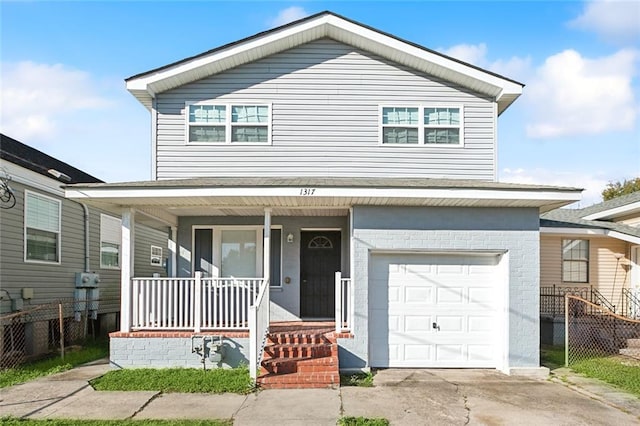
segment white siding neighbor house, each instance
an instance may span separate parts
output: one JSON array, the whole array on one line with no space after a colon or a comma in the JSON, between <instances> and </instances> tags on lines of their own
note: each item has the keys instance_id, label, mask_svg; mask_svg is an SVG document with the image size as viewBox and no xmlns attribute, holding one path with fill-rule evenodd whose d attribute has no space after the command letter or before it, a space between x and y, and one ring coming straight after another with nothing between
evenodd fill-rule
<instances>
[{"instance_id":1,"label":"white siding neighbor house","mask_svg":"<svg viewBox=\"0 0 640 426\"><path fill-rule=\"evenodd\" d=\"M184 365L197 366L209 361L228 366L248 361L251 373L260 365L262 386L323 386L335 384L337 369L359 370L377 367L480 367L521 374L539 373L539 214L579 200L580 189L497 183L497 118L520 96L524 85L329 12L324 12L126 79L127 89L151 112L153 181L70 185L65 196L105 209L121 217L123 249L121 331L111 335L113 364L122 367ZM154 279L134 271L132 249L137 219L165 222L172 230L170 278ZM327 366L326 374L304 375L310 364Z\"/></svg>"}]
</instances>

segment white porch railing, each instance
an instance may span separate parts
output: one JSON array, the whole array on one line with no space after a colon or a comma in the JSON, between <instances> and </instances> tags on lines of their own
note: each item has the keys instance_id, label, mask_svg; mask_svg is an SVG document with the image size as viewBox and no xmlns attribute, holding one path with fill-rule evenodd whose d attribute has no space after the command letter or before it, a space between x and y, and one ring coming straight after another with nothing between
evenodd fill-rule
<instances>
[{"instance_id":1,"label":"white porch railing","mask_svg":"<svg viewBox=\"0 0 640 426\"><path fill-rule=\"evenodd\" d=\"M261 288L254 304L249 307L249 344L250 348L249 353L250 357L249 362L250 377L254 382L256 381L266 338L269 329L270 319L270 303L269 280L267 279Z\"/></svg>"},{"instance_id":2,"label":"white porch railing","mask_svg":"<svg viewBox=\"0 0 640 426\"><path fill-rule=\"evenodd\" d=\"M185 278L133 278L131 294L131 329L136 330L192 330L196 332L208 329L247 330L249 327L249 307L255 303L259 292L264 286L265 280L260 278L202 278L200 273L196 272L195 277Z\"/></svg>"},{"instance_id":3,"label":"white porch railing","mask_svg":"<svg viewBox=\"0 0 640 426\"><path fill-rule=\"evenodd\" d=\"M335 325L337 333L351 331L353 326L353 314L354 310L353 301L353 289L352 280L349 278L342 278L340 270L335 273Z\"/></svg>"}]
</instances>

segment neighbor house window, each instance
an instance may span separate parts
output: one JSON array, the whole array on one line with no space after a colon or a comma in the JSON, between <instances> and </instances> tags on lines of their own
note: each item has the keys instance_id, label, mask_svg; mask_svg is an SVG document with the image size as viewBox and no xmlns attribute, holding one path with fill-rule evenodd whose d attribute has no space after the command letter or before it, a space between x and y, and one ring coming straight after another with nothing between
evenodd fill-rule
<instances>
[{"instance_id":1,"label":"neighbor house window","mask_svg":"<svg viewBox=\"0 0 640 426\"><path fill-rule=\"evenodd\" d=\"M562 278L564 282L575 282L584 283L588 282L589 254L589 240L569 239L564 239L562 242Z\"/></svg>"},{"instance_id":2,"label":"neighbor house window","mask_svg":"<svg viewBox=\"0 0 640 426\"><path fill-rule=\"evenodd\" d=\"M381 111L381 143L385 145L462 145L462 107L438 106L382 106Z\"/></svg>"},{"instance_id":3,"label":"neighbor house window","mask_svg":"<svg viewBox=\"0 0 640 426\"><path fill-rule=\"evenodd\" d=\"M187 104L188 142L193 143L203 142L208 143L270 143L270 106L257 104Z\"/></svg>"},{"instance_id":4,"label":"neighbor house window","mask_svg":"<svg viewBox=\"0 0 640 426\"><path fill-rule=\"evenodd\" d=\"M107 215L101 214L100 241L100 262L102 268L112 269L116 269L120 267L121 228L121 220Z\"/></svg>"},{"instance_id":5,"label":"neighbor house window","mask_svg":"<svg viewBox=\"0 0 640 426\"><path fill-rule=\"evenodd\" d=\"M162 266L162 255L163 251L162 247L151 245L151 256L150 261L151 265L158 266Z\"/></svg>"},{"instance_id":6,"label":"neighbor house window","mask_svg":"<svg viewBox=\"0 0 640 426\"><path fill-rule=\"evenodd\" d=\"M60 262L61 206L61 201L43 195L28 191L25 191L25 219L24 223L25 229L25 261L36 261L56 263Z\"/></svg>"}]
</instances>

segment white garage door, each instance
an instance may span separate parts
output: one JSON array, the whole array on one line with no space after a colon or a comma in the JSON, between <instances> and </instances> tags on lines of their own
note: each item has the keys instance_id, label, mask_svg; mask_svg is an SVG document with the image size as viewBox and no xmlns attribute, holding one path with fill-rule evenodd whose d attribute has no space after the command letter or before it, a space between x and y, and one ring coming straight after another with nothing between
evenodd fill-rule
<instances>
[{"instance_id":1,"label":"white garage door","mask_svg":"<svg viewBox=\"0 0 640 426\"><path fill-rule=\"evenodd\" d=\"M497 256L477 255L373 254L370 260L370 362L372 367L497 367L497 348L500 328L496 307L503 290L498 284Z\"/></svg>"}]
</instances>

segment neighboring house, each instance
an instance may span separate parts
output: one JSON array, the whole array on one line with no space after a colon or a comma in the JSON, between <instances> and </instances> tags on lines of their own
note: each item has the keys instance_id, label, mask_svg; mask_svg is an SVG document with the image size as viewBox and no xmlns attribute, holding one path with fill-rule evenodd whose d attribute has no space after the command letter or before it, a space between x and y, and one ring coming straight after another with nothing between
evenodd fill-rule
<instances>
[{"instance_id":1,"label":"neighboring house","mask_svg":"<svg viewBox=\"0 0 640 426\"><path fill-rule=\"evenodd\" d=\"M0 357L7 351L25 351L24 356L35 356L49 351L49 344L58 342L53 335L60 329L53 324L58 320L58 310L33 309L39 306L62 300L69 302L81 294L95 301L90 313L95 320L94 329L105 333L115 330L120 306L120 264L121 228L120 219L102 210L86 206L76 201L64 198L64 185L79 183L103 183L99 179L3 134L0 137L0 177L4 184L0 199L0 316L7 319L9 313L17 313L0 325ZM167 255L167 232L141 226L136 265L144 275L165 274L162 258ZM163 253L154 265L150 259L152 246ZM74 303L67 303L64 311L74 319ZM85 289L76 295L76 284ZM15 325L16 320L21 326L6 329ZM91 287L90 297L85 292ZM22 311L30 315L18 315ZM84 278L87 282L76 283Z\"/></svg>"},{"instance_id":2,"label":"neighboring house","mask_svg":"<svg viewBox=\"0 0 640 426\"><path fill-rule=\"evenodd\" d=\"M519 96L524 85L326 11L127 79L127 89L151 112L153 181L71 185L66 197L102 207L122 216L123 248L121 333L111 334L111 362L121 367L185 365L198 366L208 344L202 335L223 335L227 365L249 360L251 373L255 370L270 321L334 319L341 370L377 367L491 367L507 373L537 374L539 369L539 214L579 200L580 189L497 183L497 119ZM172 230L170 279L132 278L141 274L127 267L131 254L126 243L141 216L169 224Z\"/></svg>"},{"instance_id":3,"label":"neighboring house","mask_svg":"<svg viewBox=\"0 0 640 426\"><path fill-rule=\"evenodd\" d=\"M540 226L541 239L540 248L540 285L547 293L555 287L561 291L567 290L579 293L582 288L586 290L581 294L591 297L590 291L594 290L593 299L620 314L627 316L637 316L640 312L640 241L640 192L619 197L581 209L557 209L541 215ZM541 312L547 315L551 312Z\"/></svg>"}]
</instances>

